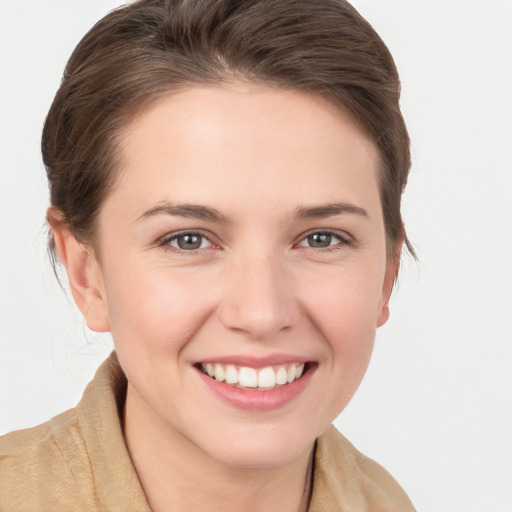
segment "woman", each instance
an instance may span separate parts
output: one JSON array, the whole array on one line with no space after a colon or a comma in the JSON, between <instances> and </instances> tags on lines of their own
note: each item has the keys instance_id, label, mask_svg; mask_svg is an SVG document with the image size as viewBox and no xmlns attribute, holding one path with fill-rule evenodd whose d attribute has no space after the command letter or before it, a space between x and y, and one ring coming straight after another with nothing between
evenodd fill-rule
<instances>
[{"instance_id":1,"label":"woman","mask_svg":"<svg viewBox=\"0 0 512 512\"><path fill-rule=\"evenodd\" d=\"M409 140L399 108L399 80L391 56L378 36L350 5L340 0L305 2L276 0L232 1L142 0L108 14L85 36L70 59L43 131L43 155L51 189L51 246L66 269L74 299L92 330L112 333L116 351L100 368L77 407L36 428L3 437L0 510L159 510L406 511L414 509L404 492L384 469L361 454L330 425L355 393L370 359L376 328L388 320L388 304L405 236L399 205L409 169Z\"/></svg>"}]
</instances>

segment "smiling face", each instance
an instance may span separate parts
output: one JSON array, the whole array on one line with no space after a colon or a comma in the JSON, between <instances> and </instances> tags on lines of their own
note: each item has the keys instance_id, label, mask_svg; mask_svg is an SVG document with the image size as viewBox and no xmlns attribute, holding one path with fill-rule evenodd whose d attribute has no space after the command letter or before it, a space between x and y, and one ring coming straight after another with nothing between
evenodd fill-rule
<instances>
[{"instance_id":1,"label":"smiling face","mask_svg":"<svg viewBox=\"0 0 512 512\"><path fill-rule=\"evenodd\" d=\"M120 363L129 381L126 420L155 425L162 437L180 439L183 445L231 466L270 467L285 464L308 452L316 439L348 403L363 377L372 351L376 328L387 320L387 303L396 267L387 261L385 235L378 185L379 159L375 145L345 116L328 103L302 94L249 85L234 84L221 88L191 88L156 102L128 127L121 142L122 169L120 179L100 211L98 241L101 257L95 264L98 290L94 301L80 305L92 329L111 329Z\"/></svg>"}]
</instances>

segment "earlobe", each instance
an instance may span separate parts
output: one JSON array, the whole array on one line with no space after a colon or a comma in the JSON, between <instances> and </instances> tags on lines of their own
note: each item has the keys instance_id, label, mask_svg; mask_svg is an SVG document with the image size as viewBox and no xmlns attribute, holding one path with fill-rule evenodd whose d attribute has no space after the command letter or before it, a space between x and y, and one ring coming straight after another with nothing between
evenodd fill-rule
<instances>
[{"instance_id":1,"label":"earlobe","mask_svg":"<svg viewBox=\"0 0 512 512\"><path fill-rule=\"evenodd\" d=\"M390 314L389 307L389 298L385 303L381 305L380 313L377 322L377 327L380 327L386 323L389 318Z\"/></svg>"},{"instance_id":2,"label":"earlobe","mask_svg":"<svg viewBox=\"0 0 512 512\"><path fill-rule=\"evenodd\" d=\"M399 243L394 252L394 255L390 257L386 265L386 270L383 285L379 314L377 320L377 327L380 327L386 323L390 316L389 303L394 284L399 270L400 258L402 247L402 243Z\"/></svg>"},{"instance_id":3,"label":"earlobe","mask_svg":"<svg viewBox=\"0 0 512 512\"><path fill-rule=\"evenodd\" d=\"M92 249L76 239L68 225L63 219L61 212L53 207L49 207L47 214L47 219L53 233L56 251L66 270L73 298L84 317L89 328L97 332L106 332L110 331L107 306L100 266Z\"/></svg>"}]
</instances>

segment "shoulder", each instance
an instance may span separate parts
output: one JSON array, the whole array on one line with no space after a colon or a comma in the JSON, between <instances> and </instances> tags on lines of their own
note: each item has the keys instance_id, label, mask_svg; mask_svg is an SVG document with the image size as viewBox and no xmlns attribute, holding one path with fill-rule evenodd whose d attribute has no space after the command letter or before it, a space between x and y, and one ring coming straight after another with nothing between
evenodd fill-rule
<instances>
[{"instance_id":1,"label":"shoulder","mask_svg":"<svg viewBox=\"0 0 512 512\"><path fill-rule=\"evenodd\" d=\"M317 494L318 502L326 505L325 509L320 505L317 510L342 510L405 512L414 512L414 507L405 492L391 474L379 464L356 449L344 436L332 426L318 439L315 460L315 471L313 497Z\"/></svg>"},{"instance_id":2,"label":"shoulder","mask_svg":"<svg viewBox=\"0 0 512 512\"><path fill-rule=\"evenodd\" d=\"M59 448L59 439L63 432L75 429L77 418L72 409L36 427L15 431L0 437L0 459L2 463L2 471L0 476L3 480L10 474L14 473L25 476L42 468L38 467L44 464L50 460L55 461L62 459L63 455Z\"/></svg>"},{"instance_id":3,"label":"shoulder","mask_svg":"<svg viewBox=\"0 0 512 512\"><path fill-rule=\"evenodd\" d=\"M148 511L149 507L129 455L123 435L121 414L126 387L126 381L114 352L99 368L94 378L87 387L78 406L37 427L10 433L0 439L0 510L11 512L71 512L91 510Z\"/></svg>"},{"instance_id":4,"label":"shoulder","mask_svg":"<svg viewBox=\"0 0 512 512\"><path fill-rule=\"evenodd\" d=\"M2 491L0 499L0 509L12 511L29 509L42 510L59 507L60 501L68 503L77 496L76 506L88 505L87 501L83 503L83 497L87 495L87 478L91 472L75 409L72 409L37 427L12 432L0 438L0 487Z\"/></svg>"}]
</instances>

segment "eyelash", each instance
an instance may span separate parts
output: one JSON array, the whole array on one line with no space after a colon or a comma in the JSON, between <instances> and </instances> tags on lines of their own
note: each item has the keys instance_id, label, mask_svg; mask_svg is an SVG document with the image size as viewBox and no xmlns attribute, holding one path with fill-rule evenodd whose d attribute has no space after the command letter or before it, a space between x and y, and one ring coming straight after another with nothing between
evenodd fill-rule
<instances>
[{"instance_id":1,"label":"eyelash","mask_svg":"<svg viewBox=\"0 0 512 512\"><path fill-rule=\"evenodd\" d=\"M200 231L188 230L172 233L165 236L157 242L157 245L163 248L164 250L173 251L179 254L190 255L197 254L197 252L205 248L201 248L190 250L185 250L171 245L171 242L175 241L182 237L189 236L195 236L207 241L211 244L215 245L210 238Z\"/></svg>"},{"instance_id":2,"label":"eyelash","mask_svg":"<svg viewBox=\"0 0 512 512\"><path fill-rule=\"evenodd\" d=\"M296 245L323 252L332 252L353 245L353 240L346 235L343 234L338 231L327 229L320 229L311 231L304 234ZM318 248L307 246L301 246L299 245L313 235L329 235L338 240L338 243L328 246L324 248Z\"/></svg>"},{"instance_id":3,"label":"eyelash","mask_svg":"<svg viewBox=\"0 0 512 512\"><path fill-rule=\"evenodd\" d=\"M320 230L314 230L303 234L298 242L294 244L294 247L303 247L323 252L331 252L353 245L353 241L347 236L342 235L340 232L328 229L322 229ZM157 242L157 245L161 247L165 250L173 251L179 254L193 255L204 249L200 247L196 249L186 250L171 245L171 242L177 240L181 237L190 236L197 236L215 246L214 242L206 235L203 232L191 230L192 231L182 231L169 234L164 237ZM302 246L301 244L313 235L328 235L335 238L340 242L323 248L317 248L309 246Z\"/></svg>"}]
</instances>

